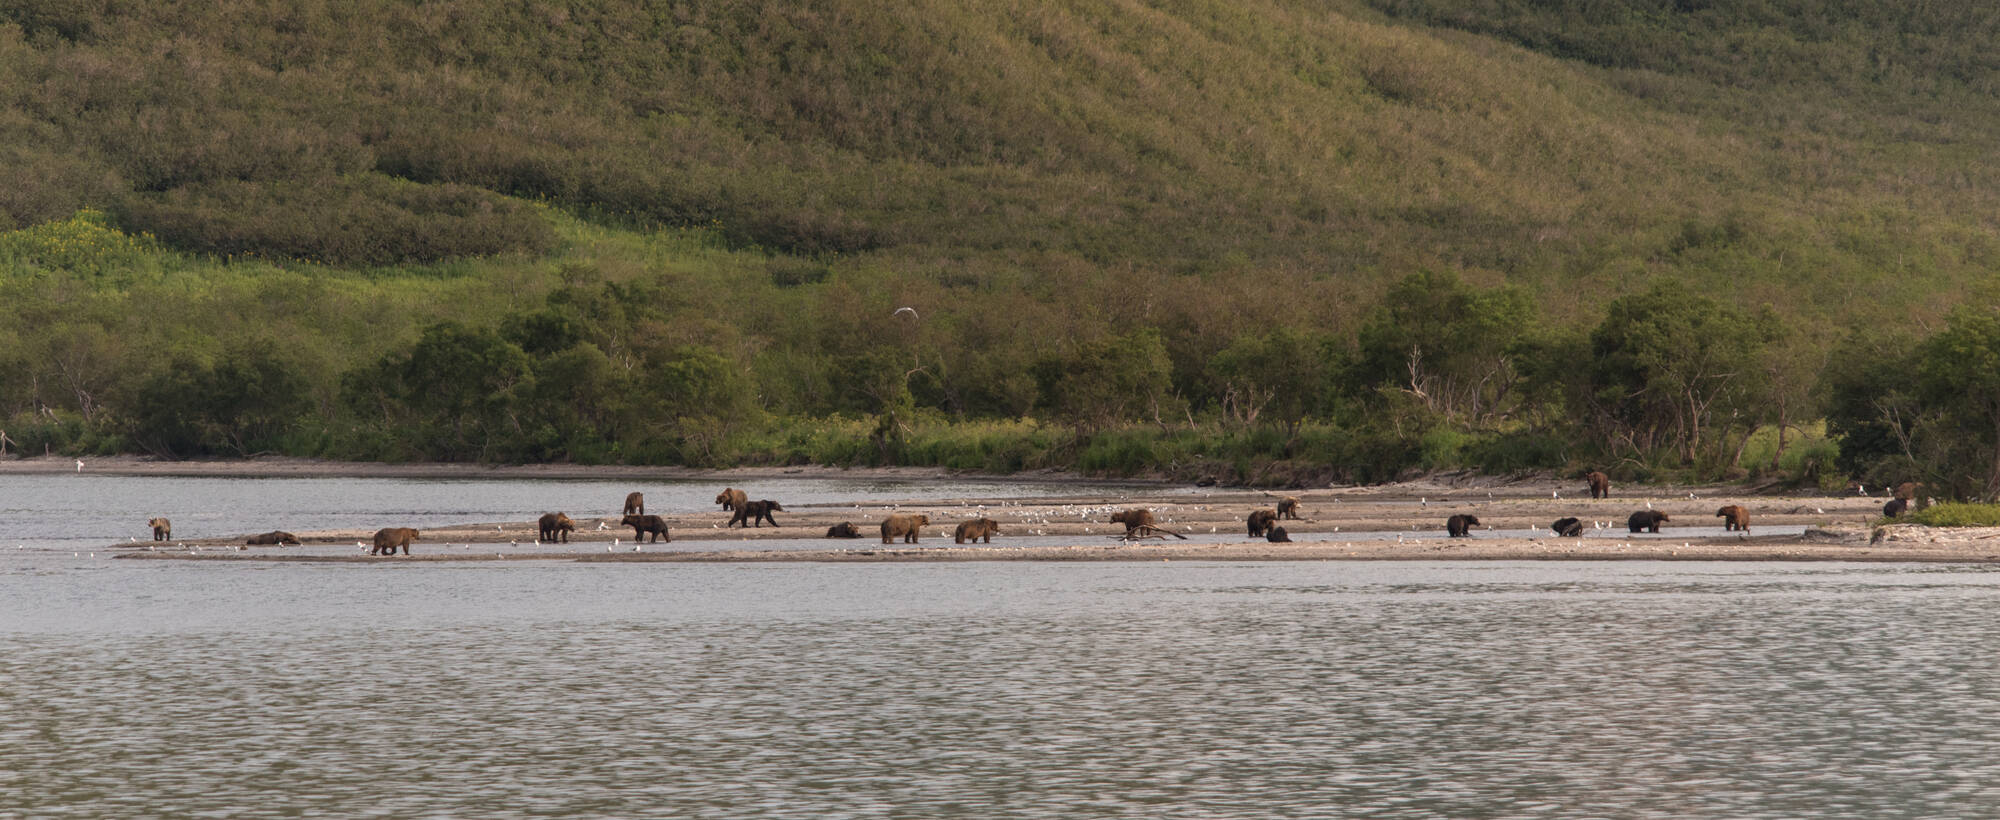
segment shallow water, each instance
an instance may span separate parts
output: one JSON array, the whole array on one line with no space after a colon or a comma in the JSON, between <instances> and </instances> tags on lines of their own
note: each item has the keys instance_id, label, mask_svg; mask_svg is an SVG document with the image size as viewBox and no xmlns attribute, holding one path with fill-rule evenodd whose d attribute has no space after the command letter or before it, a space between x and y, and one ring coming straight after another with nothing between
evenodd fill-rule
<instances>
[{"instance_id":1,"label":"shallow water","mask_svg":"<svg viewBox=\"0 0 2000 820\"><path fill-rule=\"evenodd\" d=\"M89 560L52 546L0 554L0 817L1025 817L1040 818L1991 817L2000 809L2000 707L1995 706L2000 571L1985 567L1735 563L1387 562L783 565L505 563L320 565ZM319 493L323 508L363 506Z\"/></svg>"}]
</instances>

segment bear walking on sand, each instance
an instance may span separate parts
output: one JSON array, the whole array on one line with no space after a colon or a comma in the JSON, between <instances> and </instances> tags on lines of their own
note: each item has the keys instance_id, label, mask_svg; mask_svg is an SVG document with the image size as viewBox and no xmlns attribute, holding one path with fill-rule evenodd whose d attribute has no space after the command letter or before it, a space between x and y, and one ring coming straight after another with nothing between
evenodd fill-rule
<instances>
[{"instance_id":1,"label":"bear walking on sand","mask_svg":"<svg viewBox=\"0 0 2000 820\"><path fill-rule=\"evenodd\" d=\"M399 546L405 556L410 554L410 544L419 539L419 531L411 528L383 528L374 534L372 547L368 555L395 555Z\"/></svg>"},{"instance_id":2,"label":"bear walking on sand","mask_svg":"<svg viewBox=\"0 0 2000 820\"><path fill-rule=\"evenodd\" d=\"M621 520L621 525L634 527L634 539L638 542L645 542L648 534L652 536L651 540L655 542L672 540L668 532L668 526L664 519L657 515L626 515Z\"/></svg>"},{"instance_id":3,"label":"bear walking on sand","mask_svg":"<svg viewBox=\"0 0 2000 820\"><path fill-rule=\"evenodd\" d=\"M1592 499L1608 498L1609 478L1605 473L1598 471L1592 471L1585 476Z\"/></svg>"},{"instance_id":4,"label":"bear walking on sand","mask_svg":"<svg viewBox=\"0 0 2000 820\"><path fill-rule=\"evenodd\" d=\"M1628 528L1631 533L1649 532L1654 533L1659 533L1660 522L1669 521L1669 516L1662 512L1651 510L1644 510L1633 513L1628 519Z\"/></svg>"},{"instance_id":5,"label":"bear walking on sand","mask_svg":"<svg viewBox=\"0 0 2000 820\"><path fill-rule=\"evenodd\" d=\"M1741 531L1747 533L1749 529L1749 514L1743 507L1735 505L1730 505L1719 508L1714 515L1723 518L1725 525L1725 531Z\"/></svg>"},{"instance_id":6,"label":"bear walking on sand","mask_svg":"<svg viewBox=\"0 0 2000 820\"><path fill-rule=\"evenodd\" d=\"M745 527L761 527L763 521L769 521L773 527L779 526L771 515L772 511L784 511L778 502L769 500L743 502L736 507L735 514L725 527L740 524Z\"/></svg>"},{"instance_id":7,"label":"bear walking on sand","mask_svg":"<svg viewBox=\"0 0 2000 820\"><path fill-rule=\"evenodd\" d=\"M621 511L621 515L644 514L644 498L642 492L630 492L626 498Z\"/></svg>"},{"instance_id":8,"label":"bear walking on sand","mask_svg":"<svg viewBox=\"0 0 2000 820\"><path fill-rule=\"evenodd\" d=\"M1299 505L1299 499L1289 496L1280 499L1277 503L1276 508L1279 520L1300 520L1297 512Z\"/></svg>"},{"instance_id":9,"label":"bear walking on sand","mask_svg":"<svg viewBox=\"0 0 2000 820\"><path fill-rule=\"evenodd\" d=\"M921 527L928 525L929 519L927 515L896 514L888 517L880 525L883 544L890 544L894 538L901 537L905 543L914 544L918 542Z\"/></svg>"},{"instance_id":10,"label":"bear walking on sand","mask_svg":"<svg viewBox=\"0 0 2000 820\"><path fill-rule=\"evenodd\" d=\"M1565 517L1552 523L1550 528L1558 537L1581 537L1582 531L1581 521L1573 517Z\"/></svg>"},{"instance_id":11,"label":"bear walking on sand","mask_svg":"<svg viewBox=\"0 0 2000 820\"><path fill-rule=\"evenodd\" d=\"M171 523L166 517L150 518L147 523L152 530L154 541L165 541L171 539Z\"/></svg>"},{"instance_id":12,"label":"bear walking on sand","mask_svg":"<svg viewBox=\"0 0 2000 820\"><path fill-rule=\"evenodd\" d=\"M1476 516L1461 514L1451 516L1447 521L1447 529L1449 537L1470 537L1470 527L1481 525Z\"/></svg>"},{"instance_id":13,"label":"bear walking on sand","mask_svg":"<svg viewBox=\"0 0 2000 820\"><path fill-rule=\"evenodd\" d=\"M963 544L969 541L978 542L983 538L985 543L990 543L992 535L1000 532L999 524L991 518L979 518L960 523L955 530L955 543Z\"/></svg>"},{"instance_id":14,"label":"bear walking on sand","mask_svg":"<svg viewBox=\"0 0 2000 820\"><path fill-rule=\"evenodd\" d=\"M549 543L567 543L570 539L570 535L575 529L575 522L565 513L558 512L545 514L538 519L538 540Z\"/></svg>"}]
</instances>

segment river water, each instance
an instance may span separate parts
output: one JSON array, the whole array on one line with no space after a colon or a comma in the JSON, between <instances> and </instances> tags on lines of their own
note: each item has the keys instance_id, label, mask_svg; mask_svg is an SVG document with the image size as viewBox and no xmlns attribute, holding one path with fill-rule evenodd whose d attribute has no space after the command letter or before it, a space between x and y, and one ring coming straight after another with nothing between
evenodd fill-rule
<instances>
[{"instance_id":1,"label":"river water","mask_svg":"<svg viewBox=\"0 0 2000 820\"><path fill-rule=\"evenodd\" d=\"M1999 574L1978 566L1605 562L722 565L521 563L314 565L77 559L58 540L0 556L0 817L725 817L1042 818L1989 817L2000 813Z\"/></svg>"}]
</instances>

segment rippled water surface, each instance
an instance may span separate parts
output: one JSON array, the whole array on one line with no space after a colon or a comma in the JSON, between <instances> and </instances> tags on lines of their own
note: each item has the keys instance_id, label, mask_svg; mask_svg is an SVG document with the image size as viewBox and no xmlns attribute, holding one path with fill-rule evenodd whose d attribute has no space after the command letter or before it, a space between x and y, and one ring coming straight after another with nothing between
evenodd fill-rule
<instances>
[{"instance_id":1,"label":"rippled water surface","mask_svg":"<svg viewBox=\"0 0 2000 820\"><path fill-rule=\"evenodd\" d=\"M944 565L280 565L97 561L36 552L0 560L0 817L827 817L1932 818L2000 815L2000 710L1995 705L2000 573L1935 566L1609 563L962 564Z\"/></svg>"}]
</instances>

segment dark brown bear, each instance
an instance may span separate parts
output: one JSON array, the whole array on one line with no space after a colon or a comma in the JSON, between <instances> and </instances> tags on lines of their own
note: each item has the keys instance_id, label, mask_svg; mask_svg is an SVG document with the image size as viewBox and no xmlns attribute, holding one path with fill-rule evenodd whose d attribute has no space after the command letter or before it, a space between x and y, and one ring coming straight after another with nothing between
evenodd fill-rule
<instances>
[{"instance_id":1,"label":"dark brown bear","mask_svg":"<svg viewBox=\"0 0 2000 820\"><path fill-rule=\"evenodd\" d=\"M999 523L989 518L980 518L960 523L955 530L955 542L962 544L969 541L978 542L983 538L985 543L990 543L992 535L1000 533Z\"/></svg>"},{"instance_id":2,"label":"dark brown bear","mask_svg":"<svg viewBox=\"0 0 2000 820\"><path fill-rule=\"evenodd\" d=\"M543 542L554 543L567 543L570 539L570 535L575 529L575 522L563 512L543 514L538 521L538 539Z\"/></svg>"},{"instance_id":3,"label":"dark brown bear","mask_svg":"<svg viewBox=\"0 0 2000 820\"><path fill-rule=\"evenodd\" d=\"M1608 498L1609 478L1604 472L1592 471L1585 476L1592 499Z\"/></svg>"},{"instance_id":4,"label":"dark brown bear","mask_svg":"<svg viewBox=\"0 0 2000 820\"><path fill-rule=\"evenodd\" d=\"M1883 512L1883 516L1891 518L1897 518L1904 514L1909 508L1909 500L1898 498L1892 500L1884 505Z\"/></svg>"},{"instance_id":5,"label":"dark brown bear","mask_svg":"<svg viewBox=\"0 0 2000 820\"><path fill-rule=\"evenodd\" d=\"M282 531L274 531L247 537L245 543L252 546L261 545L274 545L295 546L300 544L299 538L291 533Z\"/></svg>"},{"instance_id":6,"label":"dark brown bear","mask_svg":"<svg viewBox=\"0 0 2000 820\"><path fill-rule=\"evenodd\" d=\"M1579 519L1572 517L1565 517L1552 523L1551 529L1558 537L1581 537L1582 527Z\"/></svg>"},{"instance_id":7,"label":"dark brown bear","mask_svg":"<svg viewBox=\"0 0 2000 820\"><path fill-rule=\"evenodd\" d=\"M890 544L894 538L901 537L905 543L918 543L921 528L929 523L928 515L895 514L888 517L880 525L883 544Z\"/></svg>"},{"instance_id":8,"label":"dark brown bear","mask_svg":"<svg viewBox=\"0 0 2000 820\"><path fill-rule=\"evenodd\" d=\"M1154 526L1154 518L1151 511L1143 508L1134 508L1112 514L1109 520L1113 523L1123 523L1126 528L1126 534L1131 535L1134 531L1144 527Z\"/></svg>"},{"instance_id":9,"label":"dark brown bear","mask_svg":"<svg viewBox=\"0 0 2000 820\"><path fill-rule=\"evenodd\" d=\"M850 522L842 522L829 527L825 537L832 538L860 538L862 533Z\"/></svg>"},{"instance_id":10,"label":"dark brown bear","mask_svg":"<svg viewBox=\"0 0 2000 820\"><path fill-rule=\"evenodd\" d=\"M653 542L666 541L671 542L666 522L659 515L625 515L621 520L621 525L633 527L635 531L634 535L635 541L642 542L646 541L645 535L651 533Z\"/></svg>"},{"instance_id":11,"label":"dark brown bear","mask_svg":"<svg viewBox=\"0 0 2000 820\"><path fill-rule=\"evenodd\" d=\"M1286 497L1278 500L1276 508L1280 520L1300 520L1297 511L1300 501L1295 497Z\"/></svg>"},{"instance_id":12,"label":"dark brown bear","mask_svg":"<svg viewBox=\"0 0 2000 820\"><path fill-rule=\"evenodd\" d=\"M1275 526L1266 534L1267 541L1272 542L1292 542L1285 527L1279 526Z\"/></svg>"},{"instance_id":13,"label":"dark brown bear","mask_svg":"<svg viewBox=\"0 0 2000 820\"><path fill-rule=\"evenodd\" d=\"M1447 521L1447 529L1449 537L1470 537L1470 527L1480 525L1476 516L1461 514L1451 516Z\"/></svg>"},{"instance_id":14,"label":"dark brown bear","mask_svg":"<svg viewBox=\"0 0 2000 820\"><path fill-rule=\"evenodd\" d=\"M1264 537L1276 525L1277 517L1277 511L1268 508L1253 511L1246 519L1248 533L1250 537Z\"/></svg>"},{"instance_id":15,"label":"dark brown bear","mask_svg":"<svg viewBox=\"0 0 2000 820\"><path fill-rule=\"evenodd\" d=\"M641 492L628 493L621 511L621 515L644 514L644 498Z\"/></svg>"},{"instance_id":16,"label":"dark brown bear","mask_svg":"<svg viewBox=\"0 0 2000 820\"><path fill-rule=\"evenodd\" d=\"M153 540L158 541L171 540L171 523L166 517L148 519L148 525L153 531Z\"/></svg>"},{"instance_id":17,"label":"dark brown bear","mask_svg":"<svg viewBox=\"0 0 2000 820\"><path fill-rule=\"evenodd\" d=\"M1916 499L1918 490L1923 486L1921 482L1903 482L1895 487L1893 491L1893 498L1908 501L1913 501Z\"/></svg>"},{"instance_id":18,"label":"dark brown bear","mask_svg":"<svg viewBox=\"0 0 2000 820\"><path fill-rule=\"evenodd\" d=\"M1651 510L1643 510L1633 513L1628 519L1628 528L1631 533L1649 532L1658 534L1660 523L1669 520L1669 516L1662 512Z\"/></svg>"},{"instance_id":19,"label":"dark brown bear","mask_svg":"<svg viewBox=\"0 0 2000 820\"><path fill-rule=\"evenodd\" d=\"M777 501L766 500L743 502L736 507L735 514L725 527L740 524L747 528L753 526L761 527L762 521L768 521L775 527L779 526L771 515L772 511L784 511Z\"/></svg>"},{"instance_id":20,"label":"dark brown bear","mask_svg":"<svg viewBox=\"0 0 2000 820\"><path fill-rule=\"evenodd\" d=\"M411 528L383 528L374 534L372 547L368 555L394 555L399 546L405 556L410 554L409 549L411 543L419 539L419 531Z\"/></svg>"},{"instance_id":21,"label":"dark brown bear","mask_svg":"<svg viewBox=\"0 0 2000 820\"><path fill-rule=\"evenodd\" d=\"M1719 508L1715 515L1724 519L1725 531L1736 531L1749 532L1749 516L1747 510L1738 505L1730 505Z\"/></svg>"},{"instance_id":22,"label":"dark brown bear","mask_svg":"<svg viewBox=\"0 0 2000 820\"><path fill-rule=\"evenodd\" d=\"M715 499L716 503L720 504L723 511L732 511L740 509L748 501L746 491L726 487Z\"/></svg>"}]
</instances>

